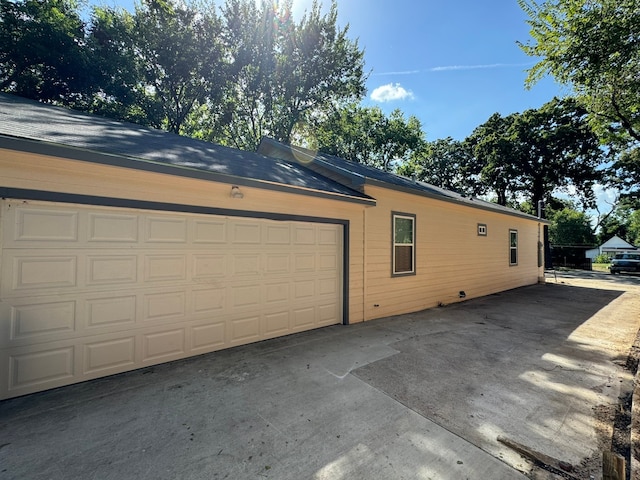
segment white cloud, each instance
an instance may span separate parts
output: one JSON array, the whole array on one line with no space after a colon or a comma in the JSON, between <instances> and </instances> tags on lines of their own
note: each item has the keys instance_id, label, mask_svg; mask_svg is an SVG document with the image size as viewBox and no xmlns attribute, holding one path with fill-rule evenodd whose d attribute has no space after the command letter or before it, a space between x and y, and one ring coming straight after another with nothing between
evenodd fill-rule
<instances>
[{"instance_id":1,"label":"white cloud","mask_svg":"<svg viewBox=\"0 0 640 480\"><path fill-rule=\"evenodd\" d=\"M405 89L398 83L389 83L375 88L371 94L371 99L378 102L387 102L396 100L413 99L413 93Z\"/></svg>"}]
</instances>

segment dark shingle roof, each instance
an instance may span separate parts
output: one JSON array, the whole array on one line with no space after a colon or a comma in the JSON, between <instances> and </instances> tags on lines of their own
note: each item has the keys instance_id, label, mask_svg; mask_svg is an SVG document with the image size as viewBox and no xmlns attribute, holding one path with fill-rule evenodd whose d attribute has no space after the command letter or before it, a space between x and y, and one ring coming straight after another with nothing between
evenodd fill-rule
<instances>
[{"instance_id":1,"label":"dark shingle roof","mask_svg":"<svg viewBox=\"0 0 640 480\"><path fill-rule=\"evenodd\" d=\"M367 184L376 185L413 194L425 196L451 202L463 204L475 208L493 211L547 223L546 221L511 208L500 205L469 195L464 195L420 181L416 181L390 172L330 155L295 146L286 145L269 138L263 138L258 150L259 152L282 159L296 159L304 164L309 168L321 174L364 192L363 186Z\"/></svg>"},{"instance_id":2,"label":"dark shingle roof","mask_svg":"<svg viewBox=\"0 0 640 480\"><path fill-rule=\"evenodd\" d=\"M0 147L7 146L11 139L25 139L39 142L39 152L54 154L55 147L63 146L75 149L75 158L91 161L99 161L92 151L114 157L112 163L130 168L160 171L177 175L199 176L221 182L247 184L265 188L292 189L302 193L327 195L335 198L368 203L375 203L370 197L312 171L293 161L275 160L256 153L239 150L129 123L121 122L64 108L47 105L7 94L0 94Z\"/></svg>"}]
</instances>

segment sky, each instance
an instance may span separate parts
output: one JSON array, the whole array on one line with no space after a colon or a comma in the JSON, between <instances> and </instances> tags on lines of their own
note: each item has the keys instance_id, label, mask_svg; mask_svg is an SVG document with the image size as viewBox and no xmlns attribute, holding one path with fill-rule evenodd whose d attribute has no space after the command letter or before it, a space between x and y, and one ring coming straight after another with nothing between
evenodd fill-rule
<instances>
[{"instance_id":1,"label":"sky","mask_svg":"<svg viewBox=\"0 0 640 480\"><path fill-rule=\"evenodd\" d=\"M544 78L530 89L525 88L526 71L536 63L536 59L528 56L520 49L517 42L527 43L530 39L527 17L516 0L337 0L339 27L349 26L348 38L358 41L359 47L365 51L365 70L368 74L367 95L363 102L366 106L378 106L388 115L396 108L419 119L428 142L449 137L462 141L495 113L505 115L540 107L554 97L569 94L568 89L555 83L552 78ZM608 211L616 193L599 188L597 192L598 202L602 211ZM293 0L293 16L297 20L312 7L313 0ZM132 11L135 0L89 0L93 3L120 6ZM318 0L327 9L331 0Z\"/></svg>"},{"instance_id":2,"label":"sky","mask_svg":"<svg viewBox=\"0 0 640 480\"><path fill-rule=\"evenodd\" d=\"M526 43L530 38L526 15L514 0L338 0L339 25L349 25L349 38L358 40L359 46L365 50L368 94L364 104L380 106L387 114L397 108L420 119L428 141L449 137L462 141L495 112L505 115L539 107L553 98L568 93L566 87L559 86L549 77L528 90L524 86L527 70L537 62L521 50L517 42ZM309 8L313 0L294 0L294 15Z\"/></svg>"},{"instance_id":3,"label":"sky","mask_svg":"<svg viewBox=\"0 0 640 480\"><path fill-rule=\"evenodd\" d=\"M516 43L530 40L526 16L515 0L337 0L339 27L349 26L348 38L358 41L359 47L365 51L365 70L368 74L366 98L363 103L368 106L379 106L387 115L398 107L407 117L413 115L419 119L429 141L449 137L462 141L495 112L504 115L540 107L555 96L561 96L568 91L550 79L544 79L529 90L525 89L526 70L535 64L535 59L524 54ZM293 0L293 16L298 21L306 10L310 10L313 0ZM94 0L90 3L114 5L133 11L134 0ZM318 0L327 9L331 0Z\"/></svg>"}]
</instances>

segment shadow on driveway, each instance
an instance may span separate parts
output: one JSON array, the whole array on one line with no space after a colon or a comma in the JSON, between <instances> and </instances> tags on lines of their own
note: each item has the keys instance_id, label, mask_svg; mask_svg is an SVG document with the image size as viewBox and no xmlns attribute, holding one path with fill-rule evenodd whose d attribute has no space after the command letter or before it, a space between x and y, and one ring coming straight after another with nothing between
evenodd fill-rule
<instances>
[{"instance_id":1,"label":"shadow on driveway","mask_svg":"<svg viewBox=\"0 0 640 480\"><path fill-rule=\"evenodd\" d=\"M0 402L0 479L264 479L481 479L504 480L523 479L532 466L495 440L500 434L578 466L602 448L593 408L615 404L629 374L621 366L640 326L639 292L567 285L575 279L564 278L562 283L540 284L445 307L348 326L325 328Z\"/></svg>"}]
</instances>

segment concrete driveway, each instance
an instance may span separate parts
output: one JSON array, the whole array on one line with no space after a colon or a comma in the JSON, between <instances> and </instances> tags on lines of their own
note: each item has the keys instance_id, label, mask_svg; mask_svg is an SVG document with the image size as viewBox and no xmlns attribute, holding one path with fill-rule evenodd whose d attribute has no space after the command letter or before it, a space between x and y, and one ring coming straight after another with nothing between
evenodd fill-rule
<instances>
[{"instance_id":1,"label":"concrete driveway","mask_svg":"<svg viewBox=\"0 0 640 480\"><path fill-rule=\"evenodd\" d=\"M554 478L496 440L500 435L573 465L576 478L601 478L599 459L612 434L603 418L614 414L619 397L631 388L632 374L623 366L640 327L640 277L591 274L550 275L546 283L426 311L349 326L331 327L10 400L0 402L0 479L376 479L483 479Z\"/></svg>"}]
</instances>

